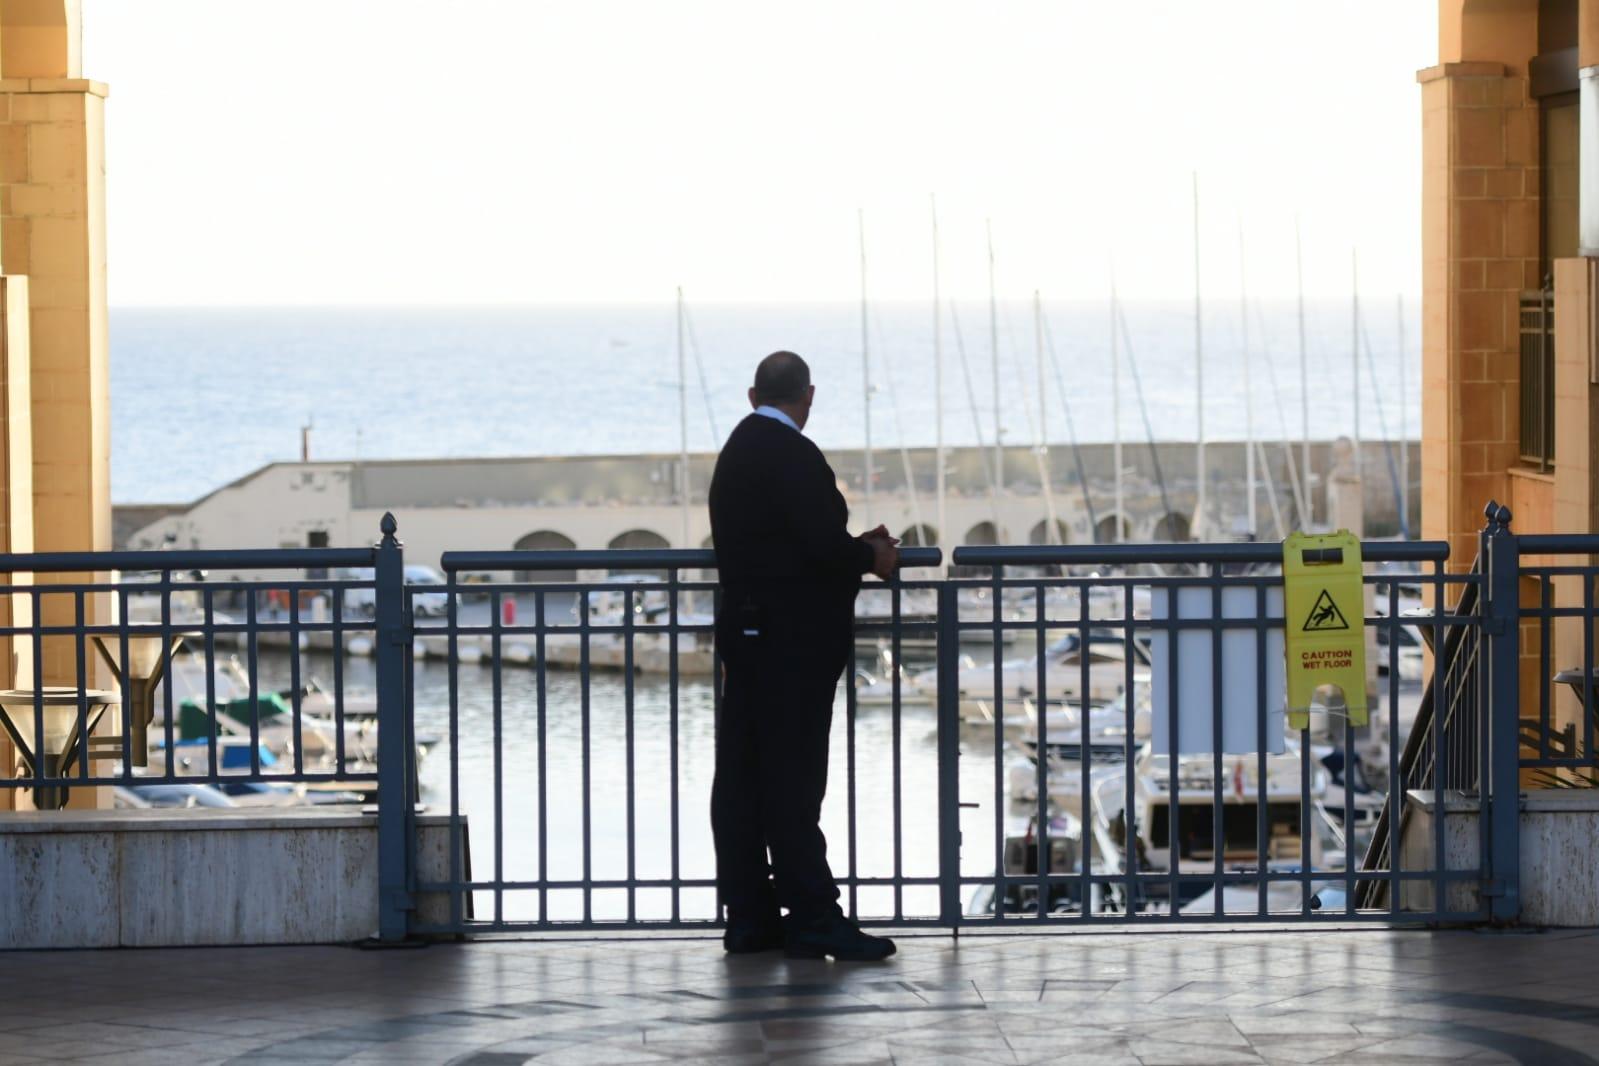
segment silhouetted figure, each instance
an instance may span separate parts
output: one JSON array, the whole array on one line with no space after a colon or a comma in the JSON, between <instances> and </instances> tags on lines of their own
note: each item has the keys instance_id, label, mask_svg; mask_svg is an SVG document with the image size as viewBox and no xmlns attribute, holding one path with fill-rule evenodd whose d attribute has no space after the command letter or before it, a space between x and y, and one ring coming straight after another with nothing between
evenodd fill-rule
<instances>
[{"instance_id":1,"label":"silhouetted figure","mask_svg":"<svg viewBox=\"0 0 1599 1066\"><path fill-rule=\"evenodd\" d=\"M726 950L737 954L784 947L790 956L869 960L893 954L893 941L864 934L842 914L819 820L826 783L830 726L835 687L850 655L854 601L864 572L890 578L897 563L896 542L882 526L857 538L847 532L848 509L821 450L802 434L814 396L807 364L795 353L779 351L760 362L749 396L754 411L734 429L719 456L709 491L709 507L722 596L715 627L726 671L711 808L721 894L727 909Z\"/></svg>"}]
</instances>

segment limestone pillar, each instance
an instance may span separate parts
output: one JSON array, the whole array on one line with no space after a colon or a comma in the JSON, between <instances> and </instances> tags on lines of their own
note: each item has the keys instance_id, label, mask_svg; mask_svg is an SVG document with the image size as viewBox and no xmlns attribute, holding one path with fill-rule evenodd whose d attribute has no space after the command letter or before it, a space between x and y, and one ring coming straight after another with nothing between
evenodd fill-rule
<instances>
[{"instance_id":1,"label":"limestone pillar","mask_svg":"<svg viewBox=\"0 0 1599 1066\"><path fill-rule=\"evenodd\" d=\"M20 401L27 407L27 449L21 448L21 431L8 436L0 492L10 522L19 520L18 497L29 496L30 548L39 551L106 551L111 547L108 342L106 288L104 85L81 78L81 13L78 0L0 0L0 276L27 276L15 291L27 297L25 363L7 362L1 387L9 405ZM44 641L43 677L21 679L28 683L95 685L99 677L77 678L73 639L59 636ZM44 625L71 624L77 616L72 595L43 596L39 615ZM110 617L108 596L88 600L84 622ZM109 801L96 789L74 790L72 806L96 805ZM92 575L39 575L37 583L82 579ZM29 476L18 475L23 455L31 461Z\"/></svg>"},{"instance_id":2,"label":"limestone pillar","mask_svg":"<svg viewBox=\"0 0 1599 1066\"><path fill-rule=\"evenodd\" d=\"M80 17L76 0L0 0L0 274L28 276L32 426L33 545L39 551L93 551L111 548L108 342L106 292L104 85L80 78ZM70 641L59 640L46 647L46 682L75 684ZM64 624L72 619L70 596L45 597L42 614L46 624Z\"/></svg>"},{"instance_id":3,"label":"limestone pillar","mask_svg":"<svg viewBox=\"0 0 1599 1066\"><path fill-rule=\"evenodd\" d=\"M1483 507L1489 499L1512 502L1510 469L1519 463L1519 293L1539 287L1538 110L1528 95L1526 77L1497 62L1459 62L1421 71L1423 110L1423 357L1422 514L1423 537L1450 542L1452 571L1466 570L1476 554Z\"/></svg>"}]
</instances>

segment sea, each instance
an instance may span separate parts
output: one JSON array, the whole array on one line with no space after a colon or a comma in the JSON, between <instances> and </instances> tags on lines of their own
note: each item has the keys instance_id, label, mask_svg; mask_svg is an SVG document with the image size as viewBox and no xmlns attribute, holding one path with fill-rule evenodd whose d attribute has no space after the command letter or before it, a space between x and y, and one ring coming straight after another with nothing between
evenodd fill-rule
<instances>
[{"instance_id":1,"label":"sea","mask_svg":"<svg viewBox=\"0 0 1599 1066\"><path fill-rule=\"evenodd\" d=\"M269 462L298 459L306 426L314 460L676 452L685 429L691 451L712 451L747 408L745 394L758 358L781 347L801 353L811 365L818 396L807 432L825 447L859 448L868 434L878 449L934 444L940 376L946 444L993 443L996 418L1005 444L1037 443L1041 418L1050 447L1113 440L1118 412L1123 440L1197 440L1202 426L1206 440L1245 439L1251 420L1257 437L1329 439L1358 431L1363 438L1414 438L1420 426L1419 305L1403 314L1391 295L1367 300L1358 316L1349 301L1308 303L1303 318L1305 361L1301 376L1299 312L1294 302L1250 304L1247 322L1237 303L1206 304L1197 339L1192 301L1123 303L1114 360L1109 302L1045 302L1036 318L1030 301L1001 301L991 322L987 301L948 301L935 325L931 304L886 303L869 307L863 339L861 308L850 304L688 304L680 375L676 306L112 308L111 315L112 496L116 503L188 502Z\"/></svg>"}]
</instances>

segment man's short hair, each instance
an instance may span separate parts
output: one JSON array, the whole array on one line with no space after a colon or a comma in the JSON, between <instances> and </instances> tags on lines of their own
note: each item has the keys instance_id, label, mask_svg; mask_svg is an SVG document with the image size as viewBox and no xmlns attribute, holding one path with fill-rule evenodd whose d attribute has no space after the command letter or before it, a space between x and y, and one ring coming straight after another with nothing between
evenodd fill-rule
<instances>
[{"instance_id":1,"label":"man's short hair","mask_svg":"<svg viewBox=\"0 0 1599 1066\"><path fill-rule=\"evenodd\" d=\"M755 399L761 404L779 405L804 401L811 382L808 365L798 354L788 351L776 351L763 359L757 367L754 380Z\"/></svg>"}]
</instances>

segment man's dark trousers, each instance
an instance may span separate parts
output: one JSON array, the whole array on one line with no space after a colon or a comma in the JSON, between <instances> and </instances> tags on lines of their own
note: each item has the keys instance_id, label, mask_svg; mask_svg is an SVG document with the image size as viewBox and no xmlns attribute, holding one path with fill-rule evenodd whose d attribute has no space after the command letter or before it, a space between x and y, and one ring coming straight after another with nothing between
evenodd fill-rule
<instances>
[{"instance_id":1,"label":"man's dark trousers","mask_svg":"<svg viewBox=\"0 0 1599 1066\"><path fill-rule=\"evenodd\" d=\"M840 669L833 657L808 652L785 640L787 626L768 623L756 638L729 632L721 644L727 669L716 755L716 774L712 797L712 823L719 863L719 886L731 922L764 922L775 916L780 905L801 921L836 913L839 894L826 858L826 844L819 823L826 783L832 707Z\"/></svg>"}]
</instances>

